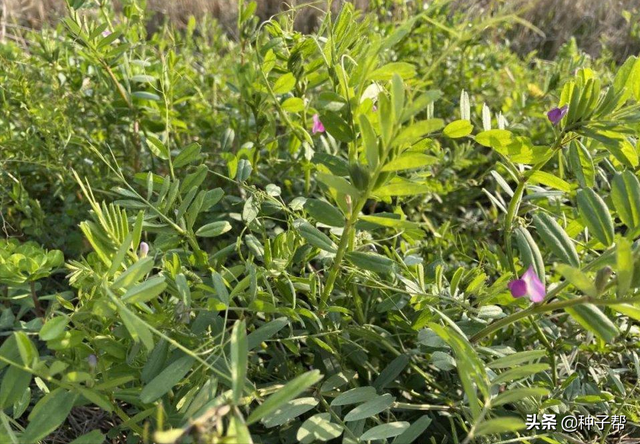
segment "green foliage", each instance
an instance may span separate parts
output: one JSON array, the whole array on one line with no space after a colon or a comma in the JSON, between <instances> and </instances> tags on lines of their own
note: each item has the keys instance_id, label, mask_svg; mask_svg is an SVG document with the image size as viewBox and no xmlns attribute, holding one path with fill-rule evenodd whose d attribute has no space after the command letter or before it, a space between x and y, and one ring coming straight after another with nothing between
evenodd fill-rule
<instances>
[{"instance_id":1,"label":"green foliage","mask_svg":"<svg viewBox=\"0 0 640 444\"><path fill-rule=\"evenodd\" d=\"M519 22L515 16L462 17L438 1L401 23L359 13L348 3L336 14L327 14L311 36L293 31L294 10L259 25L254 2L239 2L237 43L203 18L179 32L167 26L147 36L144 5L128 2L121 13L77 1L58 28L24 34L33 43L26 52L17 42L0 44L2 208L8 240L0 244L0 287L5 305L0 318L0 439L36 442L77 422L75 412L87 404L110 416L111 429L78 432L70 438L82 442L123 437L132 442L394 442L487 442L534 439L523 423L528 413L624 414L638 421L636 341L640 332L639 260L640 184L637 179L640 62L633 58L614 70L608 60L591 60L568 45L554 62L517 58L501 41L501 25ZM549 291L544 302L537 304L510 296L507 284L531 266ZM567 104L569 113L554 127L545 117L548 109ZM608 431L591 430L579 439L605 441ZM549 431L547 439L564 442L563 434ZM326 131L313 131L315 114Z\"/></svg>"}]
</instances>

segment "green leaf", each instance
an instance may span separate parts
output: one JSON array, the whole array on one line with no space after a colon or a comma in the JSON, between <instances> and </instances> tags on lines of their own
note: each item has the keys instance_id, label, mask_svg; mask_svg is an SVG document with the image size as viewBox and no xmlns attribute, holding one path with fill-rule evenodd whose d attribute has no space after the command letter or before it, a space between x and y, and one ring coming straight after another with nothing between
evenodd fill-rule
<instances>
[{"instance_id":1,"label":"green leaf","mask_svg":"<svg viewBox=\"0 0 640 444\"><path fill-rule=\"evenodd\" d=\"M453 139L467 136L471 134L473 130L473 125L467 120L457 120L450 123L444 128L443 132L445 136Z\"/></svg>"},{"instance_id":2,"label":"green leaf","mask_svg":"<svg viewBox=\"0 0 640 444\"><path fill-rule=\"evenodd\" d=\"M120 268L124 260L127 253L130 249L132 244L132 235L130 232L125 238L124 242L120 246L117 252L113 257L108 273L109 277L113 276Z\"/></svg>"},{"instance_id":3,"label":"green leaf","mask_svg":"<svg viewBox=\"0 0 640 444\"><path fill-rule=\"evenodd\" d=\"M237 167L236 180L243 182L247 180L250 176L253 168L250 161L246 159L240 159L238 162Z\"/></svg>"},{"instance_id":4,"label":"green leaf","mask_svg":"<svg viewBox=\"0 0 640 444\"><path fill-rule=\"evenodd\" d=\"M232 389L232 400L235 405L239 405L241 399L243 394L247 369L248 357L248 347L246 331L246 325L244 320L235 322L231 335L230 342Z\"/></svg>"},{"instance_id":5,"label":"green leaf","mask_svg":"<svg viewBox=\"0 0 640 444\"><path fill-rule=\"evenodd\" d=\"M388 183L376 189L374 193L380 198L399 196L410 196L428 193L433 191L431 186L406 180L399 179Z\"/></svg>"},{"instance_id":6,"label":"green leaf","mask_svg":"<svg viewBox=\"0 0 640 444\"><path fill-rule=\"evenodd\" d=\"M338 112L346 106L347 102L342 96L332 91L323 91L318 94L317 101L317 105L316 105L318 109L324 109L336 112Z\"/></svg>"},{"instance_id":7,"label":"green leaf","mask_svg":"<svg viewBox=\"0 0 640 444\"><path fill-rule=\"evenodd\" d=\"M438 158L420 153L410 152L402 155L385 164L385 165L381 170L390 172L421 168L438 163Z\"/></svg>"},{"instance_id":8,"label":"green leaf","mask_svg":"<svg viewBox=\"0 0 640 444\"><path fill-rule=\"evenodd\" d=\"M393 114L395 115L396 119L401 117L403 112L404 107L405 93L404 86L402 78L398 73L394 73L391 80L391 95L393 110Z\"/></svg>"},{"instance_id":9,"label":"green leaf","mask_svg":"<svg viewBox=\"0 0 640 444\"><path fill-rule=\"evenodd\" d=\"M255 330L247 336L247 344L248 350L252 350L259 346L264 341L272 337L290 323L287 317L283 317L281 318L275 319L263 325Z\"/></svg>"},{"instance_id":10,"label":"green leaf","mask_svg":"<svg viewBox=\"0 0 640 444\"><path fill-rule=\"evenodd\" d=\"M303 414L316 407L319 401L312 397L308 397L304 398L300 398L290 401L279 408L269 415L263 418L262 422L266 428L271 428L282 425Z\"/></svg>"},{"instance_id":11,"label":"green leaf","mask_svg":"<svg viewBox=\"0 0 640 444\"><path fill-rule=\"evenodd\" d=\"M485 398L489 398L489 388L490 384L486 373L484 365L467 339L463 336L461 332L449 326L445 327L434 323L428 323L429 327L454 350L458 374L462 383L462 387L470 407L471 413L473 418L479 418L481 414L480 404L480 400L478 396L478 390Z\"/></svg>"},{"instance_id":12,"label":"green leaf","mask_svg":"<svg viewBox=\"0 0 640 444\"><path fill-rule=\"evenodd\" d=\"M260 420L273 412L283 405L296 397L305 390L322 379L322 376L318 370L313 370L300 375L289 382L285 386L281 388L264 401L261 405L254 409L247 420L247 424L250 425Z\"/></svg>"},{"instance_id":13,"label":"green leaf","mask_svg":"<svg viewBox=\"0 0 640 444\"><path fill-rule=\"evenodd\" d=\"M17 341L15 335L11 335L5 340L4 340L0 346L0 354L4 359L0 360L0 370L9 364L5 360L11 361L17 363L20 358L20 353L17 346Z\"/></svg>"},{"instance_id":14,"label":"green leaf","mask_svg":"<svg viewBox=\"0 0 640 444\"><path fill-rule=\"evenodd\" d=\"M33 408L29 416L29 423L20 440L26 443L34 443L44 438L59 427L65 420L71 411L78 394L69 392L61 388L58 388L45 395Z\"/></svg>"},{"instance_id":15,"label":"green leaf","mask_svg":"<svg viewBox=\"0 0 640 444\"><path fill-rule=\"evenodd\" d=\"M517 227L514 231L521 259L526 270L531 266L533 266L536 274L543 284L545 286L545 266L543 258L538 246L527 229L523 227Z\"/></svg>"},{"instance_id":16,"label":"green leaf","mask_svg":"<svg viewBox=\"0 0 640 444\"><path fill-rule=\"evenodd\" d=\"M310 198L306 200L304 206L306 211L317 221L330 226L339 227L344 227L345 223L345 219L341 211L332 205L325 201L317 199Z\"/></svg>"},{"instance_id":17,"label":"green leaf","mask_svg":"<svg viewBox=\"0 0 640 444\"><path fill-rule=\"evenodd\" d=\"M497 129L485 131L478 133L475 138L476 142L483 146L492 148L499 152L504 153L507 147L512 143L513 139L513 134L507 130Z\"/></svg>"},{"instance_id":18,"label":"green leaf","mask_svg":"<svg viewBox=\"0 0 640 444\"><path fill-rule=\"evenodd\" d=\"M372 72L369 76L369 80L382 81L389 81L395 73L405 80L410 79L416 75L415 67L411 64L404 62L391 62Z\"/></svg>"},{"instance_id":19,"label":"green leaf","mask_svg":"<svg viewBox=\"0 0 640 444\"><path fill-rule=\"evenodd\" d=\"M577 252L573 243L566 233L555 220L545 213L539 212L533 215L534 224L538 233L547 247L563 262L575 267L579 267L579 258Z\"/></svg>"},{"instance_id":20,"label":"green leaf","mask_svg":"<svg viewBox=\"0 0 640 444\"><path fill-rule=\"evenodd\" d=\"M495 397L491 402L491 406L495 407L510 403L516 402L528 397L540 397L545 396L549 394L549 390L545 388L539 387L529 387L527 388L511 388Z\"/></svg>"},{"instance_id":21,"label":"green leaf","mask_svg":"<svg viewBox=\"0 0 640 444\"><path fill-rule=\"evenodd\" d=\"M135 342L142 342L148 350L152 350L154 347L153 337L151 332L145 323L134 313L127 308L122 302L118 301L117 303L118 311L123 322L128 331Z\"/></svg>"},{"instance_id":22,"label":"green leaf","mask_svg":"<svg viewBox=\"0 0 640 444\"><path fill-rule=\"evenodd\" d=\"M621 221L629 228L634 229L640 226L640 182L633 172L629 171L625 171L615 176L612 182L611 197L615 208Z\"/></svg>"},{"instance_id":23,"label":"green leaf","mask_svg":"<svg viewBox=\"0 0 640 444\"><path fill-rule=\"evenodd\" d=\"M153 269L154 263L154 259L151 257L147 257L139 260L132 265L125 271L121 274L118 277L111 286L112 290L116 290L123 287L126 288L140 280Z\"/></svg>"},{"instance_id":24,"label":"green leaf","mask_svg":"<svg viewBox=\"0 0 640 444\"><path fill-rule=\"evenodd\" d=\"M476 429L475 436L482 436L492 434L500 434L508 432L512 432L524 429L526 425L520 418L510 417L504 417L500 418L492 419L481 423Z\"/></svg>"},{"instance_id":25,"label":"green leaf","mask_svg":"<svg viewBox=\"0 0 640 444\"><path fill-rule=\"evenodd\" d=\"M200 157L201 148L199 144L193 143L186 147L177 155L173 161L174 168L179 168L185 166L194 161L199 159Z\"/></svg>"},{"instance_id":26,"label":"green leaf","mask_svg":"<svg viewBox=\"0 0 640 444\"><path fill-rule=\"evenodd\" d=\"M335 254L337 246L329 237L307 222L299 219L294 225L298 230L299 234L310 244L325 251Z\"/></svg>"},{"instance_id":27,"label":"green leaf","mask_svg":"<svg viewBox=\"0 0 640 444\"><path fill-rule=\"evenodd\" d=\"M629 304L618 304L614 305L610 305L611 308L616 311L637 321L640 321L640 308L637 304L633 305Z\"/></svg>"},{"instance_id":28,"label":"green leaf","mask_svg":"<svg viewBox=\"0 0 640 444\"><path fill-rule=\"evenodd\" d=\"M154 83L156 80L153 76L149 75L137 74L139 75L133 75L130 80L134 82L145 83Z\"/></svg>"},{"instance_id":29,"label":"green leaf","mask_svg":"<svg viewBox=\"0 0 640 444\"><path fill-rule=\"evenodd\" d=\"M429 426L433 420L429 416L425 415L420 417L417 421L413 422L406 430L393 441L393 444L410 444L420 437Z\"/></svg>"},{"instance_id":30,"label":"green leaf","mask_svg":"<svg viewBox=\"0 0 640 444\"><path fill-rule=\"evenodd\" d=\"M530 180L535 183L539 183L558 190L565 192L571 192L571 185L567 182L556 175L542 171L536 171L530 175Z\"/></svg>"},{"instance_id":31,"label":"green leaf","mask_svg":"<svg viewBox=\"0 0 640 444\"><path fill-rule=\"evenodd\" d=\"M360 440L364 441L375 440L379 440L391 438L400 435L409 428L410 424L408 422L400 421L392 422L373 427L361 435Z\"/></svg>"},{"instance_id":32,"label":"green leaf","mask_svg":"<svg viewBox=\"0 0 640 444\"><path fill-rule=\"evenodd\" d=\"M399 231L404 230L413 230L419 228L419 223L401 219L399 215L390 213L377 213L377 215L373 216L366 215L360 216L359 220L381 226L395 229ZM371 230L368 228L362 227L363 230Z\"/></svg>"},{"instance_id":33,"label":"green leaf","mask_svg":"<svg viewBox=\"0 0 640 444\"><path fill-rule=\"evenodd\" d=\"M230 303L230 296L223 279L221 275L217 271L212 271L212 282L218 298L223 304L228 307Z\"/></svg>"},{"instance_id":34,"label":"green leaf","mask_svg":"<svg viewBox=\"0 0 640 444\"><path fill-rule=\"evenodd\" d=\"M221 235L231 230L232 228L231 224L227 221L216 221L203 226L197 230L196 235L200 237L216 237Z\"/></svg>"},{"instance_id":35,"label":"green leaf","mask_svg":"<svg viewBox=\"0 0 640 444\"><path fill-rule=\"evenodd\" d=\"M287 73L278 78L278 79L273 86L273 94L285 94L291 91L295 87L296 81L295 76L291 73Z\"/></svg>"},{"instance_id":36,"label":"green leaf","mask_svg":"<svg viewBox=\"0 0 640 444\"><path fill-rule=\"evenodd\" d=\"M143 302L146 302L154 298L163 292L167 286L164 276L155 276L145 281L130 288L122 297L122 301L131 304Z\"/></svg>"},{"instance_id":37,"label":"green leaf","mask_svg":"<svg viewBox=\"0 0 640 444\"><path fill-rule=\"evenodd\" d=\"M410 361L409 357L405 354L401 354L392 361L381 371L379 375L374 381L372 385L378 390L383 389L396 379L402 372L406 368Z\"/></svg>"},{"instance_id":38,"label":"green leaf","mask_svg":"<svg viewBox=\"0 0 640 444\"><path fill-rule=\"evenodd\" d=\"M512 369L504 372L492 379L491 384L495 386L496 385L500 385L509 382L529 377L537 373L548 370L550 368L549 364L541 363L539 364L531 364L519 366Z\"/></svg>"},{"instance_id":39,"label":"green leaf","mask_svg":"<svg viewBox=\"0 0 640 444\"><path fill-rule=\"evenodd\" d=\"M412 145L427 135L443 128L445 122L441 119L429 119L427 120L419 121L403 129L393 141L391 146L397 146Z\"/></svg>"},{"instance_id":40,"label":"green leaf","mask_svg":"<svg viewBox=\"0 0 640 444\"><path fill-rule=\"evenodd\" d=\"M233 414L230 420L229 425L226 436L233 439L238 443L249 444L253 444L252 440L251 435L247 426L241 417L237 416L237 414Z\"/></svg>"},{"instance_id":41,"label":"green leaf","mask_svg":"<svg viewBox=\"0 0 640 444\"><path fill-rule=\"evenodd\" d=\"M31 373L14 366L10 366L7 371L3 374L2 381L0 388L0 410L10 408L15 402L19 401L29 387L32 377Z\"/></svg>"},{"instance_id":42,"label":"green leaf","mask_svg":"<svg viewBox=\"0 0 640 444\"><path fill-rule=\"evenodd\" d=\"M140 394L140 400L146 404L151 403L164 395L183 379L187 375L193 364L194 358L190 356L183 356L172 363L167 367L157 376L143 388Z\"/></svg>"},{"instance_id":43,"label":"green leaf","mask_svg":"<svg viewBox=\"0 0 640 444\"><path fill-rule=\"evenodd\" d=\"M382 143L383 151L387 151L394 133L396 118L393 114L393 108L386 94L380 94L378 97L378 119Z\"/></svg>"},{"instance_id":44,"label":"green leaf","mask_svg":"<svg viewBox=\"0 0 640 444\"><path fill-rule=\"evenodd\" d=\"M582 188L586 188L593 187L595 182L595 167L590 153L582 143L576 141L572 141L569 147L568 160L569 166Z\"/></svg>"},{"instance_id":45,"label":"green leaf","mask_svg":"<svg viewBox=\"0 0 640 444\"><path fill-rule=\"evenodd\" d=\"M619 298L625 297L629 291L633 280L634 270L632 244L629 239L622 237L618 237L617 241L616 256L617 288L617 294Z\"/></svg>"},{"instance_id":46,"label":"green leaf","mask_svg":"<svg viewBox=\"0 0 640 444\"><path fill-rule=\"evenodd\" d=\"M160 101L161 99L159 95L150 92L144 91L136 91L131 94L131 96L136 98L144 100L153 101Z\"/></svg>"},{"instance_id":47,"label":"green leaf","mask_svg":"<svg viewBox=\"0 0 640 444\"><path fill-rule=\"evenodd\" d=\"M640 88L638 85L640 77L640 60L634 56L627 59L623 65L619 68L614 80L614 88L616 92L623 93L616 104L622 104L628 100L633 95L635 95L636 99L640 101Z\"/></svg>"},{"instance_id":48,"label":"green leaf","mask_svg":"<svg viewBox=\"0 0 640 444\"><path fill-rule=\"evenodd\" d=\"M199 187L204 181L208 173L208 168L205 164L198 166L194 172L187 175L184 180L180 186L180 192L185 193L189 191L195 187Z\"/></svg>"},{"instance_id":49,"label":"green leaf","mask_svg":"<svg viewBox=\"0 0 640 444\"><path fill-rule=\"evenodd\" d=\"M346 253L346 258L357 267L367 270L379 273L387 273L392 270L394 263L391 259L388 258L375 253L367 253L354 251Z\"/></svg>"},{"instance_id":50,"label":"green leaf","mask_svg":"<svg viewBox=\"0 0 640 444\"><path fill-rule=\"evenodd\" d=\"M345 179L341 177L326 173L318 172L315 177L322 183L329 187L334 189L343 194L349 195L354 199L358 197L360 193L354 186Z\"/></svg>"},{"instance_id":51,"label":"green leaf","mask_svg":"<svg viewBox=\"0 0 640 444\"><path fill-rule=\"evenodd\" d=\"M561 274L572 284L578 289L585 294L592 297L598 297L598 292L594 283L590 278L579 269L563 264L558 264L556 269Z\"/></svg>"},{"instance_id":52,"label":"green leaf","mask_svg":"<svg viewBox=\"0 0 640 444\"><path fill-rule=\"evenodd\" d=\"M282 103L282 108L287 112L294 113L298 113L304 111L304 102L302 98L296 97L291 97L287 99Z\"/></svg>"},{"instance_id":53,"label":"green leaf","mask_svg":"<svg viewBox=\"0 0 640 444\"><path fill-rule=\"evenodd\" d=\"M100 393L95 390L81 387L78 387L77 391L78 390L82 396L84 398L99 407L106 412L111 412L114 410L112 405L107 396Z\"/></svg>"},{"instance_id":54,"label":"green leaf","mask_svg":"<svg viewBox=\"0 0 640 444\"><path fill-rule=\"evenodd\" d=\"M102 444L105 439L105 435L102 434L100 430L96 429L81 436L75 439L68 444Z\"/></svg>"},{"instance_id":55,"label":"green leaf","mask_svg":"<svg viewBox=\"0 0 640 444\"><path fill-rule=\"evenodd\" d=\"M325 111L320 115L320 119L326 130L331 135L338 140L343 142L348 143L354 140L354 135L351 127L339 114L329 111Z\"/></svg>"},{"instance_id":56,"label":"green leaf","mask_svg":"<svg viewBox=\"0 0 640 444\"><path fill-rule=\"evenodd\" d=\"M169 343L162 338L156 345L149 355L141 373L141 378L142 382L147 383L157 376L163 368L167 358L169 347Z\"/></svg>"},{"instance_id":57,"label":"green leaf","mask_svg":"<svg viewBox=\"0 0 640 444\"><path fill-rule=\"evenodd\" d=\"M379 152L376 134L372 125L366 115L360 114L359 120L362 138L365 149L365 156L368 164L371 170L375 170L379 161Z\"/></svg>"},{"instance_id":58,"label":"green leaf","mask_svg":"<svg viewBox=\"0 0 640 444\"><path fill-rule=\"evenodd\" d=\"M528 362L545 357L547 353L546 350L533 350L531 351L527 351L519 352L509 355L503 357L490 362L487 366L492 369L496 369L511 368L523 363Z\"/></svg>"},{"instance_id":59,"label":"green leaf","mask_svg":"<svg viewBox=\"0 0 640 444\"><path fill-rule=\"evenodd\" d=\"M297 440L303 444L311 444L317 442L324 442L338 437L342 434L343 430L341 425L330 422L331 414L329 413L320 413L308 418L301 426L298 430L296 437Z\"/></svg>"},{"instance_id":60,"label":"green leaf","mask_svg":"<svg viewBox=\"0 0 640 444\"><path fill-rule=\"evenodd\" d=\"M611 342L616 338L619 333L618 329L614 323L596 306L591 304L587 304L583 305L578 305L564 309L585 329L592 332L602 339L606 342Z\"/></svg>"},{"instance_id":61,"label":"green leaf","mask_svg":"<svg viewBox=\"0 0 640 444\"><path fill-rule=\"evenodd\" d=\"M368 418L378 414L388 409L392 405L395 400L395 398L389 394L384 394L368 401L351 410L344 418L344 422L349 422L356 421Z\"/></svg>"},{"instance_id":62,"label":"green leaf","mask_svg":"<svg viewBox=\"0 0 640 444\"><path fill-rule=\"evenodd\" d=\"M577 196L578 207L581 215L590 231L597 240L607 247L613 243L614 237L614 226L608 209L604 201L590 188L586 188L578 191Z\"/></svg>"},{"instance_id":63,"label":"green leaf","mask_svg":"<svg viewBox=\"0 0 640 444\"><path fill-rule=\"evenodd\" d=\"M16 331L14 335L20 356L23 364L27 367L32 367L34 359L38 358L38 352L36 348L29 338L25 333L21 331Z\"/></svg>"},{"instance_id":64,"label":"green leaf","mask_svg":"<svg viewBox=\"0 0 640 444\"><path fill-rule=\"evenodd\" d=\"M45 323L40 330L39 335L40 339L44 341L48 341L56 339L64 335L65 330L69 322L69 318L65 315L53 317Z\"/></svg>"},{"instance_id":65,"label":"green leaf","mask_svg":"<svg viewBox=\"0 0 640 444\"><path fill-rule=\"evenodd\" d=\"M354 388L338 395L331 403L331 407L347 405L356 404L368 401L376 397L377 397L376 388L369 386L361 387Z\"/></svg>"}]
</instances>

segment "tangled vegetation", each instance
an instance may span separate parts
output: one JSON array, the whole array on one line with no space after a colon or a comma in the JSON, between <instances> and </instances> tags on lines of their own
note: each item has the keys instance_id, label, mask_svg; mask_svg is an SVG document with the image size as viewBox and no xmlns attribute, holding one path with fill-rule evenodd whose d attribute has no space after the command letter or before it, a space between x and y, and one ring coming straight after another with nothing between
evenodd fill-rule
<instances>
[{"instance_id":1,"label":"tangled vegetation","mask_svg":"<svg viewBox=\"0 0 640 444\"><path fill-rule=\"evenodd\" d=\"M166 25L148 35L145 2L128 0L117 14L108 4L69 0L67 16L56 26L37 31L19 30L0 46L0 293L0 442L15 443L378 443L617 442L638 436L640 365L637 349L640 332L640 180L640 61L633 56L620 65L606 54L594 60L569 42L551 62L510 51L506 32L527 22L509 12L477 16L451 9L446 1L406 6L408 20L361 13L347 2L337 14L325 14L316 33L304 35L294 29L295 9L261 23L255 15L256 2L238 1L238 39L232 39L207 17L192 18L184 31ZM529 415L625 416L626 426L583 427L575 431L526 427Z\"/></svg>"}]
</instances>

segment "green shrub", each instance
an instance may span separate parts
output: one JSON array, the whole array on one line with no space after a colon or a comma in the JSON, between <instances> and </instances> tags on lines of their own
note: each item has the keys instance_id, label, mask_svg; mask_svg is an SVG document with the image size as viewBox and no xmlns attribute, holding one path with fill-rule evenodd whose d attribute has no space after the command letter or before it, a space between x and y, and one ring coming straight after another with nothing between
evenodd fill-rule
<instances>
[{"instance_id":1,"label":"green shrub","mask_svg":"<svg viewBox=\"0 0 640 444\"><path fill-rule=\"evenodd\" d=\"M627 415L629 424L638 420L636 343L640 310L637 238L640 233L640 183L637 179L640 63L635 57L610 72L608 60L590 60L569 44L554 63L516 57L501 43L488 44L485 32L516 20L510 15L464 21L438 1L409 21L391 23L373 16L361 16L347 3L337 15L325 15L317 34L303 35L293 30L293 12L259 25L252 2L239 3L239 42L232 42L208 22L192 20L184 34L167 28L146 36L144 9L130 3L118 17L103 6L88 15L80 0L57 29L29 35L34 43L28 53L12 42L2 46L3 99L0 135L5 232L20 239L0 243L0 280L5 306L0 323L0 411L4 442L35 442L60 437L66 441L167 442L489 442L544 439L569 443L564 432L526 430L524 419L533 414ZM543 303L511 296L509 283L523 278L529 294L534 273L547 290ZM83 437L76 418L84 407L108 417ZM604 441L614 429L582 429L579 440ZM65 248L67 279L51 273L63 264L62 253L41 248Z\"/></svg>"}]
</instances>

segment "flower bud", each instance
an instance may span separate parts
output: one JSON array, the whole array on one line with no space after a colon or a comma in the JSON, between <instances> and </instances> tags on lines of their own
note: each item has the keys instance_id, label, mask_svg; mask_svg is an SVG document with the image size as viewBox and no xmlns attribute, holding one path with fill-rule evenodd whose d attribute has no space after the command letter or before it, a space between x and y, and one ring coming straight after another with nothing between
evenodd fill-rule
<instances>
[{"instance_id":1,"label":"flower bud","mask_svg":"<svg viewBox=\"0 0 640 444\"><path fill-rule=\"evenodd\" d=\"M139 248L139 256L140 258L144 258L148 255L149 249L149 245L145 242L141 242Z\"/></svg>"}]
</instances>

